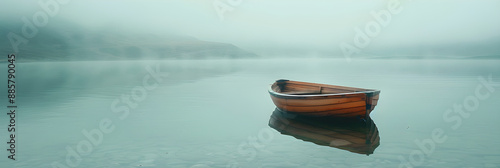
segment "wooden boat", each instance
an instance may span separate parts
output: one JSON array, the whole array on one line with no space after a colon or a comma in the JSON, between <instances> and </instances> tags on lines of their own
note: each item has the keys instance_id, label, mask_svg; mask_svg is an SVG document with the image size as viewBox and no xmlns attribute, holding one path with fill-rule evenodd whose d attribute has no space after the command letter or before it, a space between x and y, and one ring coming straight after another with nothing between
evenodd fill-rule
<instances>
[{"instance_id":1,"label":"wooden boat","mask_svg":"<svg viewBox=\"0 0 500 168\"><path fill-rule=\"evenodd\" d=\"M360 120L349 121L345 119L340 120L339 118L323 118L295 115L291 115L291 113L282 112L277 108L270 117L269 126L280 132L282 134L289 135L301 140L315 143L316 144L324 146L328 146L360 154L364 154L368 155L373 153L380 143L380 139L378 130L374 122L369 117L366 121Z\"/></svg>"},{"instance_id":2,"label":"wooden boat","mask_svg":"<svg viewBox=\"0 0 500 168\"><path fill-rule=\"evenodd\" d=\"M277 107L281 110L304 115L319 116L350 117L354 117L367 118L377 104L379 97L380 90L366 89L332 85L331 85L286 80L278 80L273 84L272 84L269 90L272 100Z\"/></svg>"}]
</instances>

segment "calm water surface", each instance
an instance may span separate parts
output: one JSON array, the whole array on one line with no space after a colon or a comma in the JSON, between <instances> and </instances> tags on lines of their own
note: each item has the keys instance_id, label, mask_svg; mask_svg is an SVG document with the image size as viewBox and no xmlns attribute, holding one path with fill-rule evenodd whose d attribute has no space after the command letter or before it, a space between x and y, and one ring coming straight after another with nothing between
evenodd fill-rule
<instances>
[{"instance_id":1,"label":"calm water surface","mask_svg":"<svg viewBox=\"0 0 500 168\"><path fill-rule=\"evenodd\" d=\"M93 167L300 167L396 167L401 166L442 167L500 167L500 132L498 104L500 100L500 86L483 87L480 77L500 82L500 60L359 60L348 63L344 60L326 59L292 59L288 60L271 59L265 60L154 61L21 63L17 65L18 98L16 162L7 159L6 144L2 148L0 167L50 167L57 162L64 166ZM380 100L371 116L379 131L380 145L369 156L301 140L289 135L283 135L268 125L275 108L267 92L268 87L275 79L297 80L378 89L382 90ZM6 143L6 114L0 117L3 126L1 140ZM160 80L151 77L148 67L155 71L159 69ZM107 121L109 129L105 133L100 126L101 121ZM454 106L462 106L464 113L454 112ZM479 100L475 94L477 87L484 96ZM98 131L102 135L92 134L89 138L84 132ZM144 87L144 77L148 78L148 88Z\"/></svg>"}]
</instances>

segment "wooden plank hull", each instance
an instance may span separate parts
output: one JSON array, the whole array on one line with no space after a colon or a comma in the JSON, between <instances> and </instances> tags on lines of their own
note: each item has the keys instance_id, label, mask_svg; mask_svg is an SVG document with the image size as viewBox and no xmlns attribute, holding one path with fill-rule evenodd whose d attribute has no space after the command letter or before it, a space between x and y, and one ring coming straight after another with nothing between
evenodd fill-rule
<instances>
[{"instance_id":1,"label":"wooden plank hull","mask_svg":"<svg viewBox=\"0 0 500 168\"><path fill-rule=\"evenodd\" d=\"M301 140L312 142L319 145L332 147L360 154L364 154L368 155L373 153L380 143L380 139L377 127L373 121L369 117L365 120L341 120L333 118L322 118L303 116L285 112L276 109L271 116L269 123L269 126L280 132L282 134L289 135Z\"/></svg>"},{"instance_id":2,"label":"wooden plank hull","mask_svg":"<svg viewBox=\"0 0 500 168\"><path fill-rule=\"evenodd\" d=\"M305 115L320 116L354 117L367 118L376 105L377 105L380 91L378 90L365 89L349 87L330 85L311 83L283 80L277 80L271 87L269 91L272 100L279 110Z\"/></svg>"}]
</instances>

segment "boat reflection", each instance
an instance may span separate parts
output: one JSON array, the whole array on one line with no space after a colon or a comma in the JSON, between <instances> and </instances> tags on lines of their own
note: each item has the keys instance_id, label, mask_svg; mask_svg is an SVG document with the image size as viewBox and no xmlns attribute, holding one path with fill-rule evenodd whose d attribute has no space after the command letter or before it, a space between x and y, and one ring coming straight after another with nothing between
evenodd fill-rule
<instances>
[{"instance_id":1,"label":"boat reflection","mask_svg":"<svg viewBox=\"0 0 500 168\"><path fill-rule=\"evenodd\" d=\"M373 153L380 143L380 139L377 127L373 121L369 117L365 120L355 119L350 120L346 119L342 119L314 117L310 117L292 114L276 109L271 116L269 123L269 126L280 132L282 134L289 135L301 140L312 142L319 145L328 146L360 154L364 154L368 155Z\"/></svg>"}]
</instances>

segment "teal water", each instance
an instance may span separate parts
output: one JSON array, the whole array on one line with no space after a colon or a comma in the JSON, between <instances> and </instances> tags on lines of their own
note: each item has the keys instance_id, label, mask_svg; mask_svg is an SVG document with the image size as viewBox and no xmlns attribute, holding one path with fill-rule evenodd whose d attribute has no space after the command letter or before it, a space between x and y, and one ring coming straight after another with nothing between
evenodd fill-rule
<instances>
[{"instance_id":1,"label":"teal water","mask_svg":"<svg viewBox=\"0 0 500 168\"><path fill-rule=\"evenodd\" d=\"M500 144L498 104L500 100L500 60L357 60L350 62L340 59L267 59L263 60L186 60L98 62L65 62L21 63L16 67L18 112L16 118L16 161L7 160L7 145L3 143L0 167L73 167L291 167L391 167L406 166L429 167L500 167ZM381 90L380 101L371 115L379 131L380 145L368 156L297 139L280 133L267 125L275 107L266 90L277 79L287 79L377 89ZM3 111L0 119L2 143L7 141L7 116ZM489 88L484 86L481 77L488 81L490 76L497 83ZM464 110L461 114L452 111L455 105L462 106ZM89 139L83 132L98 131L100 135L94 134ZM154 79L148 69L159 72ZM475 95L479 86L481 98ZM2 71L1 75L6 81L6 72ZM5 112L7 103L1 103ZM7 67L4 62L1 67Z\"/></svg>"}]
</instances>

